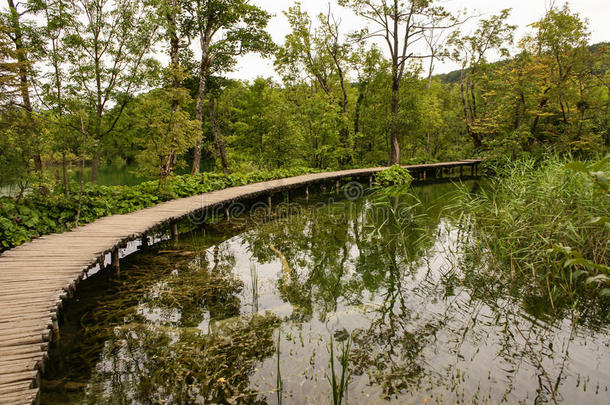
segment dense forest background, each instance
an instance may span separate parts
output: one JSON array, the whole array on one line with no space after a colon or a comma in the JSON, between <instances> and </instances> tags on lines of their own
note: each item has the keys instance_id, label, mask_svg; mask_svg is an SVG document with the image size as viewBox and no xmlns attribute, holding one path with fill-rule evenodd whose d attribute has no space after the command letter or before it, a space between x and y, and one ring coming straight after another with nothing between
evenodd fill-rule
<instances>
[{"instance_id":1,"label":"dense forest background","mask_svg":"<svg viewBox=\"0 0 610 405\"><path fill-rule=\"evenodd\" d=\"M21 192L41 184L55 186L68 196L78 184L70 184L69 172L91 166L89 181L97 182L99 165L119 162L136 165L137 171L162 180L178 173L208 171L241 172L299 167L322 169L436 161L481 156L489 158L553 152L587 156L605 151L610 143L610 51L606 44L590 44L587 21L566 6L553 7L520 38L514 38L515 27L506 23L510 10L484 18L451 14L434 1L342 0L338 2L363 18L363 30L343 27L330 8L317 16L307 15L297 2L285 12L292 29L281 46L274 44L266 30L270 14L244 0L31 0L20 3L9 0L0 16L0 184L19 184ZM260 78L250 82L228 79L225 74L233 69L239 56L254 51L274 60L278 79ZM452 58L463 68L450 74L433 75L435 61ZM466 33L461 30L463 21L478 18L477 28ZM52 177L43 168L54 168Z\"/></svg>"}]
</instances>

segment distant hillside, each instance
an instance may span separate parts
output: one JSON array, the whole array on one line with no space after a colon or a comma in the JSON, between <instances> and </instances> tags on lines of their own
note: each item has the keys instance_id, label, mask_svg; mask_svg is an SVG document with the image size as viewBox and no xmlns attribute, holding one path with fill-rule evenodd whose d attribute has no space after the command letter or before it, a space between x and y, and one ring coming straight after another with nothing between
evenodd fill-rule
<instances>
[{"instance_id":1,"label":"distant hillside","mask_svg":"<svg viewBox=\"0 0 610 405\"><path fill-rule=\"evenodd\" d=\"M459 82L462 70L456 70L448 73L434 75L434 77L439 78L442 83L448 83L450 84ZM610 50L610 42L602 42L600 43L593 44L589 46L590 53L595 53L603 46ZM493 65L498 65L506 62L506 60L502 60L494 63Z\"/></svg>"}]
</instances>

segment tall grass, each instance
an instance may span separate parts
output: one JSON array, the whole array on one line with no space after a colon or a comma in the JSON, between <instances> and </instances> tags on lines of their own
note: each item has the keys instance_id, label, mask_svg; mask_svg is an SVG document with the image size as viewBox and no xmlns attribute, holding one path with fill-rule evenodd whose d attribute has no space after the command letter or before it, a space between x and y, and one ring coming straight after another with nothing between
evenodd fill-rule
<instances>
[{"instance_id":1,"label":"tall grass","mask_svg":"<svg viewBox=\"0 0 610 405\"><path fill-rule=\"evenodd\" d=\"M335 370L335 366L334 345L332 335L330 338L330 357L329 361L330 365L330 375L328 378L331 385L333 405L341 405L342 402L346 395L350 377L349 366L349 356L351 345L351 336L344 342L342 346L340 362L341 373L338 379Z\"/></svg>"},{"instance_id":2,"label":"tall grass","mask_svg":"<svg viewBox=\"0 0 610 405\"><path fill-rule=\"evenodd\" d=\"M610 227L591 224L591 218L608 216L610 206L607 194L594 185L590 176L566 168L566 161L556 157L551 157L543 162L525 158L505 166L494 168L496 175L479 193L473 194L464 188L457 209L468 217L462 224L470 229L470 238L466 244L466 256L476 265L495 273L501 280L512 282L519 281L523 287L537 291L540 296L547 297L554 309L559 300L574 298L583 285L581 274L574 266L566 266L565 254L552 246L565 246L579 252L586 259L601 266L595 272L610 262L609 238Z\"/></svg>"}]
</instances>

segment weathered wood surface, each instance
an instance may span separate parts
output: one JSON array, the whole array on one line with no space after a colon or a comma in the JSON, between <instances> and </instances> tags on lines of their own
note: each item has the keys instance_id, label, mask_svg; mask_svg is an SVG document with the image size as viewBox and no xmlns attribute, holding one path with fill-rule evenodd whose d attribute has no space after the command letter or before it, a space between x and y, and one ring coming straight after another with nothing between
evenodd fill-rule
<instances>
[{"instance_id":1,"label":"weathered wood surface","mask_svg":"<svg viewBox=\"0 0 610 405\"><path fill-rule=\"evenodd\" d=\"M254 198L315 183L337 180L343 178L367 178L386 168L381 167L312 174L240 186L162 203L156 206L128 214L105 217L65 233L44 236L0 254L0 404L29 404L38 403L40 376L46 356L48 342L56 332L57 324L56 314L65 298L89 269L103 261L106 255L131 240L139 239L147 232L173 221L181 219L193 212L240 200ZM474 160L405 166L414 172L468 166L475 167L481 160Z\"/></svg>"}]
</instances>

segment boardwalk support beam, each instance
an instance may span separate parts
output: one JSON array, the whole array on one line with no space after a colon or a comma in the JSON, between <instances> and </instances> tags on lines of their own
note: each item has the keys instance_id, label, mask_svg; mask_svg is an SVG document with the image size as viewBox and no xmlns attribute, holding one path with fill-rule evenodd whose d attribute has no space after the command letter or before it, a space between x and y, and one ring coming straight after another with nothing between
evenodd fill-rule
<instances>
[{"instance_id":1,"label":"boardwalk support beam","mask_svg":"<svg viewBox=\"0 0 610 405\"><path fill-rule=\"evenodd\" d=\"M111 262L114 274L118 276L119 274L120 276L120 259L119 248L112 249L111 256L112 259Z\"/></svg>"},{"instance_id":2,"label":"boardwalk support beam","mask_svg":"<svg viewBox=\"0 0 610 405\"><path fill-rule=\"evenodd\" d=\"M176 222L173 222L171 225L171 239L174 241L178 241L178 234L179 236L178 230L178 226Z\"/></svg>"}]
</instances>

